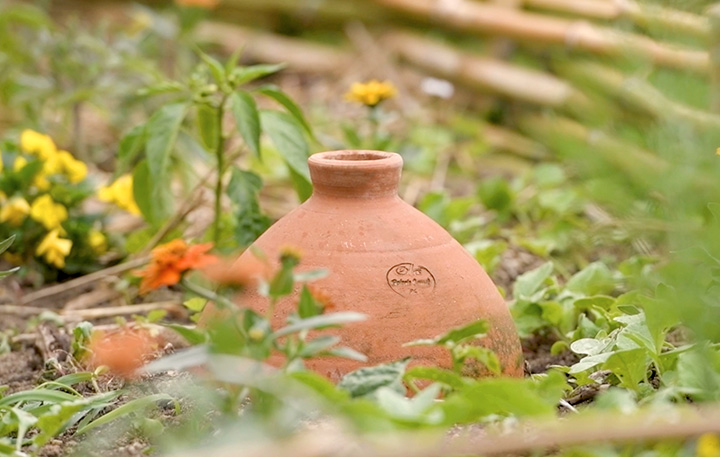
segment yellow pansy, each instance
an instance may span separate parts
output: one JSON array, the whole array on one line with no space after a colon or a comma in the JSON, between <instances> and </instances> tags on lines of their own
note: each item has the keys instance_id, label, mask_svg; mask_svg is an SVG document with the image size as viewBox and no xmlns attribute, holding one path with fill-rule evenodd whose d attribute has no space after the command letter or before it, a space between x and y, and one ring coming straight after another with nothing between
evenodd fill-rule
<instances>
[{"instance_id":1,"label":"yellow pansy","mask_svg":"<svg viewBox=\"0 0 720 457\"><path fill-rule=\"evenodd\" d=\"M700 436L697 441L697 457L720 457L720 438L718 435L711 433L707 433Z\"/></svg>"},{"instance_id":2,"label":"yellow pansy","mask_svg":"<svg viewBox=\"0 0 720 457\"><path fill-rule=\"evenodd\" d=\"M61 172L65 174L72 183L77 183L85 179L88 170L86 164L80 160L76 160L68 151L60 151L57 155L60 166Z\"/></svg>"},{"instance_id":3,"label":"yellow pansy","mask_svg":"<svg viewBox=\"0 0 720 457\"><path fill-rule=\"evenodd\" d=\"M35 220L39 222L48 230L53 230L59 228L62 222L66 220L68 216L67 209L61 204L54 202L49 194L44 194L34 200L31 207L30 216Z\"/></svg>"},{"instance_id":4,"label":"yellow pansy","mask_svg":"<svg viewBox=\"0 0 720 457\"><path fill-rule=\"evenodd\" d=\"M122 176L110 185L108 186L103 186L98 189L98 198L103 201L115 204L121 208L135 215L139 215L140 211L134 199L133 192L133 183L132 176L128 174Z\"/></svg>"},{"instance_id":5,"label":"yellow pansy","mask_svg":"<svg viewBox=\"0 0 720 457\"><path fill-rule=\"evenodd\" d=\"M0 222L6 222L14 226L19 226L30 212L30 206L26 200L21 197L12 198L0 208Z\"/></svg>"},{"instance_id":6,"label":"yellow pansy","mask_svg":"<svg viewBox=\"0 0 720 457\"><path fill-rule=\"evenodd\" d=\"M22 150L28 153L37 155L41 160L46 160L53 156L57 151L55 143L48 135L42 134L33 130L27 129L21 133L20 143Z\"/></svg>"},{"instance_id":7,"label":"yellow pansy","mask_svg":"<svg viewBox=\"0 0 720 457\"><path fill-rule=\"evenodd\" d=\"M107 249L107 239L103 233L98 230L90 230L88 237L88 243L95 253L100 254L104 253Z\"/></svg>"},{"instance_id":8,"label":"yellow pansy","mask_svg":"<svg viewBox=\"0 0 720 457\"><path fill-rule=\"evenodd\" d=\"M72 241L68 239L63 239L59 237L59 230L57 229L48 233L43 239L36 249L36 256L44 256L46 262L58 268L63 268L65 265L65 259L70 253L72 246Z\"/></svg>"},{"instance_id":9,"label":"yellow pansy","mask_svg":"<svg viewBox=\"0 0 720 457\"><path fill-rule=\"evenodd\" d=\"M21 170L26 166L28 162L26 158L22 156L18 156L15 160L13 164L13 171L17 172Z\"/></svg>"},{"instance_id":10,"label":"yellow pansy","mask_svg":"<svg viewBox=\"0 0 720 457\"><path fill-rule=\"evenodd\" d=\"M353 83L349 91L345 94L345 98L350 101L356 102L370 107L374 107L384 100L394 97L397 91L394 85L388 81L381 82L376 80L372 80L364 83L357 82Z\"/></svg>"}]
</instances>

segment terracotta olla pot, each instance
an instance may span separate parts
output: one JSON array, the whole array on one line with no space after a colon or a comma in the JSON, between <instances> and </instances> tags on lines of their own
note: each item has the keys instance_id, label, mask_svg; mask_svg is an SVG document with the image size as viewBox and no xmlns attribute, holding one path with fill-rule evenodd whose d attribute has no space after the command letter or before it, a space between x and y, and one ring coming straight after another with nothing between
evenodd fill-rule
<instances>
[{"instance_id":1,"label":"terracotta olla pot","mask_svg":"<svg viewBox=\"0 0 720 457\"><path fill-rule=\"evenodd\" d=\"M281 247L290 246L298 248L303 254L298 271L326 268L330 274L315 283L331 298L335 311L357 311L369 315L366 321L322 332L342 336L341 344L364 353L369 359L364 363L333 357L308 361L308 367L336 380L346 373L362 366L394 361L410 355L414 364L450 366L450 358L447 349L432 347L403 347L404 343L419 339L431 338L480 318L487 319L492 329L482 343L496 352L506 375L522 376L522 355L519 340L507 306L494 284L474 258L438 224L399 198L397 193L403 162L399 154L377 151L346 150L313 154L308 161L314 192L310 199L270 227L253 245L275 260ZM281 325L288 314L296 309L297 295L276 304L273 325ZM268 300L252 292L243 295L243 304L263 312ZM253 254L248 250L237 262L250 262Z\"/></svg>"}]
</instances>

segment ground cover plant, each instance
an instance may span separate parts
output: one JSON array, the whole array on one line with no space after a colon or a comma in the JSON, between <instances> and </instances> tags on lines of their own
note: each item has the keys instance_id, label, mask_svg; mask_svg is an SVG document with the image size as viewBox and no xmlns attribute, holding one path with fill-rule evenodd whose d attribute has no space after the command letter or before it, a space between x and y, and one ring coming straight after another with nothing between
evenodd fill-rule
<instances>
[{"instance_id":1,"label":"ground cover plant","mask_svg":"<svg viewBox=\"0 0 720 457\"><path fill-rule=\"evenodd\" d=\"M179 0L164 4L47 5L42 2L0 2L0 383L0 456L86 455L417 455L720 456L720 328L718 324L720 117L717 113L714 51L718 44L713 12L697 2L637 3L612 18L564 2L528 2L529 12L467 1L464 20L449 10L426 35L428 3L374 0L361 7L355 0L298 9L289 2ZM237 269L232 260L278 218L312 193L306 160L309 153L338 148L372 148L398 151L406 161L401 196L445 227L492 276L507 301L524 348L525 377L503 378L498 356L481 345L489 326L481 319L407 345L437 346L449 354L449 367L415 366L406 359L353 371L336 384L304 367L317 356L366 360L365 355L319 330L365 320L362 310L337 312L332 297L314 283L331 272L302 270L303 253L287 245L278 257ZM272 321L273 304L297 292L296 310L281 324ZM269 303L267 314L243 306L243 292L253 288ZM491 37L475 37L476 17L506 18L514 28L483 22ZM537 33L551 14L554 33L539 47ZM467 376L466 365L482 366L487 378ZM378 22L403 25L390 31L372 28ZM262 25L261 33L228 23ZM347 38L355 49L331 47ZM591 22L578 29L573 14Z\"/></svg>"}]
</instances>

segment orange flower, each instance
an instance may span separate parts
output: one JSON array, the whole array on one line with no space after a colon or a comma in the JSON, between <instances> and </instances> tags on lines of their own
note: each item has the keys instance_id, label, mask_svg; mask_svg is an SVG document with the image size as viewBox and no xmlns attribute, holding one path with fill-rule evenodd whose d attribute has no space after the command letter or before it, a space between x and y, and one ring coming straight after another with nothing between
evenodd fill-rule
<instances>
[{"instance_id":1,"label":"orange flower","mask_svg":"<svg viewBox=\"0 0 720 457\"><path fill-rule=\"evenodd\" d=\"M152 355L157 350L158 345L148 333L147 330L124 328L116 332L107 334L100 332L94 332L89 345L91 352L90 364L94 367L105 366L113 373L126 379L134 379L137 375L137 371Z\"/></svg>"},{"instance_id":2,"label":"orange flower","mask_svg":"<svg viewBox=\"0 0 720 457\"><path fill-rule=\"evenodd\" d=\"M183 239L177 239L155 248L152 252L152 257L150 263L145 270L134 272L143 278L140 285L140 294L144 294L159 287L177 284L186 271L207 266L215 262L217 258L206 253L212 248L212 243L189 246Z\"/></svg>"},{"instance_id":3,"label":"orange flower","mask_svg":"<svg viewBox=\"0 0 720 457\"><path fill-rule=\"evenodd\" d=\"M323 306L324 311L328 311L335 310L336 306L331 297L327 292L327 291L316 285L312 284L307 284L307 287L310 293L317 302Z\"/></svg>"},{"instance_id":4,"label":"orange flower","mask_svg":"<svg viewBox=\"0 0 720 457\"><path fill-rule=\"evenodd\" d=\"M175 0L175 3L180 6L187 7L195 7L207 9L214 9L220 2L220 0Z\"/></svg>"}]
</instances>

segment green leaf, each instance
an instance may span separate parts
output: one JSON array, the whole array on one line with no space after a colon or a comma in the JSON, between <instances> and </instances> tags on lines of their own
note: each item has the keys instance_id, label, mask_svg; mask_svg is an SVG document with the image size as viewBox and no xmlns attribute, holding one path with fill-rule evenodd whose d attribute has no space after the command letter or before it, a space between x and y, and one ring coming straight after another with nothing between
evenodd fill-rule
<instances>
[{"instance_id":1,"label":"green leaf","mask_svg":"<svg viewBox=\"0 0 720 457\"><path fill-rule=\"evenodd\" d=\"M82 398L71 402L65 402L59 405L54 405L49 413L41 415L37 421L36 426L40 432L33 439L33 444L37 446L42 446L63 431L67 424L76 413L108 404L121 393L117 391L113 391L86 398Z\"/></svg>"},{"instance_id":2,"label":"green leaf","mask_svg":"<svg viewBox=\"0 0 720 457\"><path fill-rule=\"evenodd\" d=\"M161 179L153 179L150 172L148 162L145 159L137 164L133 174L133 196L145 220L155 227L159 227L172 213L172 208L173 202L169 184L169 180L166 176Z\"/></svg>"},{"instance_id":3,"label":"green leaf","mask_svg":"<svg viewBox=\"0 0 720 457\"><path fill-rule=\"evenodd\" d=\"M429 366L418 366L408 369L404 377L405 380L410 381L417 379L429 380L435 382L443 384L454 389L459 389L467 385L467 381L461 376L455 372L437 367Z\"/></svg>"},{"instance_id":4,"label":"green leaf","mask_svg":"<svg viewBox=\"0 0 720 457\"><path fill-rule=\"evenodd\" d=\"M261 155L260 144L261 122L260 116L255 101L249 93L242 91L236 91L230 96L231 108L235 121L237 129L248 147L259 158Z\"/></svg>"},{"instance_id":5,"label":"green leaf","mask_svg":"<svg viewBox=\"0 0 720 457\"><path fill-rule=\"evenodd\" d=\"M501 375L501 365L498 357L494 351L485 347L469 345L462 345L453 349L454 356L465 362L470 358L475 360L484 366L492 373L496 375Z\"/></svg>"},{"instance_id":6,"label":"green leaf","mask_svg":"<svg viewBox=\"0 0 720 457\"><path fill-rule=\"evenodd\" d=\"M261 211L259 203L259 193L262 187L262 180L258 175L252 172L233 167L231 171L231 178L227 188L227 193L230 198L237 206L236 215L236 239L239 245L244 246L249 245L270 226L271 220L265 215Z\"/></svg>"},{"instance_id":7,"label":"green leaf","mask_svg":"<svg viewBox=\"0 0 720 457\"><path fill-rule=\"evenodd\" d=\"M266 85L256 89L262 94L272 98L288 110L288 111L306 131L311 137L313 134L312 129L297 104L285 93L275 85Z\"/></svg>"},{"instance_id":8,"label":"green leaf","mask_svg":"<svg viewBox=\"0 0 720 457\"><path fill-rule=\"evenodd\" d=\"M554 268L552 261L546 263L533 270L530 271L523 274L518 277L514 285L513 293L515 300L528 299L537 292L538 292L545 282L550 276Z\"/></svg>"},{"instance_id":9,"label":"green leaf","mask_svg":"<svg viewBox=\"0 0 720 457\"><path fill-rule=\"evenodd\" d=\"M133 163L142 151L146 141L145 134L145 124L141 124L132 128L121 140L118 149L117 157L118 163L116 171L116 175L119 175L130 169Z\"/></svg>"},{"instance_id":10,"label":"green leaf","mask_svg":"<svg viewBox=\"0 0 720 457\"><path fill-rule=\"evenodd\" d=\"M436 339L438 344L443 345L449 343L455 345L471 338L478 338L485 335L489 329L489 323L485 320L481 319L461 327L456 328L451 330L444 335Z\"/></svg>"},{"instance_id":11,"label":"green leaf","mask_svg":"<svg viewBox=\"0 0 720 457\"><path fill-rule=\"evenodd\" d=\"M178 134L181 125L187 111L187 105L183 103L176 103L163 106L153 114L147 123L146 128L146 155L150 177L155 180L165 180L170 164L170 155Z\"/></svg>"},{"instance_id":12,"label":"green leaf","mask_svg":"<svg viewBox=\"0 0 720 457\"><path fill-rule=\"evenodd\" d=\"M594 262L579 272L572 276L566 285L566 289L572 292L583 294L588 296L608 294L615 288L615 281L612 273L606 265L600 262Z\"/></svg>"},{"instance_id":13,"label":"green leaf","mask_svg":"<svg viewBox=\"0 0 720 457\"><path fill-rule=\"evenodd\" d=\"M354 312L339 312L337 313L331 313L300 320L294 323L280 329L273 333L272 338L275 339L304 330L320 329L322 328L366 320L368 318L365 314Z\"/></svg>"},{"instance_id":14,"label":"green leaf","mask_svg":"<svg viewBox=\"0 0 720 457\"><path fill-rule=\"evenodd\" d=\"M192 345L196 345L201 344L206 342L207 338L205 332L195 329L188 328L182 325L178 324L167 324L165 325L178 333L184 338Z\"/></svg>"},{"instance_id":15,"label":"green leaf","mask_svg":"<svg viewBox=\"0 0 720 457\"><path fill-rule=\"evenodd\" d=\"M353 398L367 396L373 394L379 389L383 387L388 387L401 394L405 394L405 388L402 381L405 371L410 359L408 358L402 360L390 363L369 367L365 367L354 371L347 374L343 377L338 385L339 388L348 391Z\"/></svg>"},{"instance_id":16,"label":"green leaf","mask_svg":"<svg viewBox=\"0 0 720 457\"><path fill-rule=\"evenodd\" d=\"M203 145L210 151L214 151L216 148L218 143L220 128L217 109L214 108L205 104L197 105L197 116L198 128Z\"/></svg>"},{"instance_id":17,"label":"green leaf","mask_svg":"<svg viewBox=\"0 0 720 457\"><path fill-rule=\"evenodd\" d=\"M299 316L303 319L313 317L321 314L323 310L323 306L319 303L315 299L307 287L308 286L303 286L300 296L298 307L298 312Z\"/></svg>"},{"instance_id":18,"label":"green leaf","mask_svg":"<svg viewBox=\"0 0 720 457\"><path fill-rule=\"evenodd\" d=\"M270 110L262 110L260 113L261 122L263 129L270 137L275 146L288 165L292 169L308 181L310 180L307 161L309 153L308 146L302 132L294 118L286 113Z\"/></svg>"},{"instance_id":19,"label":"green leaf","mask_svg":"<svg viewBox=\"0 0 720 457\"><path fill-rule=\"evenodd\" d=\"M2 241L0 241L0 254L4 253L12 244L14 241L16 237L17 236L13 234L8 238Z\"/></svg>"},{"instance_id":20,"label":"green leaf","mask_svg":"<svg viewBox=\"0 0 720 457\"><path fill-rule=\"evenodd\" d=\"M78 398L74 395L59 391L47 389L34 389L30 390L22 391L12 394L0 399L0 407L7 407L22 402L43 402L58 403Z\"/></svg>"},{"instance_id":21,"label":"green leaf","mask_svg":"<svg viewBox=\"0 0 720 457\"><path fill-rule=\"evenodd\" d=\"M368 360L367 356L353 349L346 347L340 347L330 349L327 353L328 355L338 357L359 361L364 362Z\"/></svg>"},{"instance_id":22,"label":"green leaf","mask_svg":"<svg viewBox=\"0 0 720 457\"><path fill-rule=\"evenodd\" d=\"M262 64L235 68L232 73L234 82L238 86L277 72L285 68L286 64Z\"/></svg>"},{"instance_id":23,"label":"green leaf","mask_svg":"<svg viewBox=\"0 0 720 457\"><path fill-rule=\"evenodd\" d=\"M174 398L170 395L161 393L139 398L131 401L104 415L85 426L78 429L76 433L78 435L84 434L93 429L111 422L119 418L129 414L141 412L160 401L171 401L175 402ZM178 408L177 403L176 405L176 411Z\"/></svg>"},{"instance_id":24,"label":"green leaf","mask_svg":"<svg viewBox=\"0 0 720 457\"><path fill-rule=\"evenodd\" d=\"M304 176L298 173L293 169L289 167L290 176L293 186L300 201L303 202L307 200L312 194L313 190L312 183Z\"/></svg>"},{"instance_id":25,"label":"green leaf","mask_svg":"<svg viewBox=\"0 0 720 457\"><path fill-rule=\"evenodd\" d=\"M0 279L1 279L15 273L16 272L20 270L20 267L15 267L5 271L0 271Z\"/></svg>"},{"instance_id":26,"label":"green leaf","mask_svg":"<svg viewBox=\"0 0 720 457\"><path fill-rule=\"evenodd\" d=\"M333 346L340 342L341 338L336 336L326 335L317 338L306 343L298 355L303 358L307 358L316 356L328 350Z\"/></svg>"},{"instance_id":27,"label":"green leaf","mask_svg":"<svg viewBox=\"0 0 720 457\"><path fill-rule=\"evenodd\" d=\"M631 390L637 390L641 382L645 379L648 366L648 356L646 350L641 348L627 350L614 352L608 359L603 366L603 368L612 371L618 378L623 386Z\"/></svg>"},{"instance_id":28,"label":"green leaf","mask_svg":"<svg viewBox=\"0 0 720 457\"><path fill-rule=\"evenodd\" d=\"M202 61L206 64L210 71L213 77L218 84L222 84L225 80L226 76L225 69L221 63L209 55L205 53L202 50L198 49L196 50Z\"/></svg>"},{"instance_id":29,"label":"green leaf","mask_svg":"<svg viewBox=\"0 0 720 457\"><path fill-rule=\"evenodd\" d=\"M24 440L25 435L30 428L35 425L38 420L35 416L19 408L10 408L10 413L16 417L17 430L16 435L16 452L20 453Z\"/></svg>"}]
</instances>

